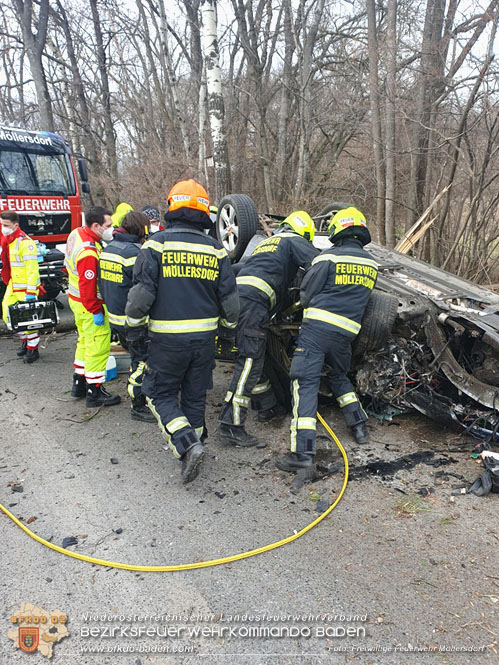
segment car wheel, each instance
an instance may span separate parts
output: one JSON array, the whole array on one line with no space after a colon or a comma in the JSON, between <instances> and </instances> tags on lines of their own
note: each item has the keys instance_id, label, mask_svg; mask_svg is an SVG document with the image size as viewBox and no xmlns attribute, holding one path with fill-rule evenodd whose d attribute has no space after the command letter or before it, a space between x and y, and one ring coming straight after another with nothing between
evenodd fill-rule
<instances>
[{"instance_id":1,"label":"car wheel","mask_svg":"<svg viewBox=\"0 0 499 665\"><path fill-rule=\"evenodd\" d=\"M331 219L339 210L342 210L352 206L352 203L336 202L325 206L315 218L316 222L316 227L319 232L327 232L328 226Z\"/></svg>"},{"instance_id":2,"label":"car wheel","mask_svg":"<svg viewBox=\"0 0 499 665\"><path fill-rule=\"evenodd\" d=\"M217 236L233 262L237 261L241 258L248 243L258 230L259 226L258 214L254 203L249 196L241 194L232 194L223 198L218 208L216 227Z\"/></svg>"},{"instance_id":3,"label":"car wheel","mask_svg":"<svg viewBox=\"0 0 499 665\"><path fill-rule=\"evenodd\" d=\"M368 352L380 348L389 336L396 318L398 309L398 298L390 294L375 290L371 294L365 310L360 332L352 346L352 352L355 357L359 357Z\"/></svg>"}]
</instances>

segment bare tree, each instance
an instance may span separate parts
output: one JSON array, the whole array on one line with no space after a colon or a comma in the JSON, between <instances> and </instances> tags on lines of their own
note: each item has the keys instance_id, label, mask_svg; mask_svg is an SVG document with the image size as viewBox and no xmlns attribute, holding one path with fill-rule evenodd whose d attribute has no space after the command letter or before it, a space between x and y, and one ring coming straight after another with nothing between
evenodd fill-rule
<instances>
[{"instance_id":1,"label":"bare tree","mask_svg":"<svg viewBox=\"0 0 499 665\"><path fill-rule=\"evenodd\" d=\"M396 54L396 48L397 0L388 0L387 7L387 24L386 47L387 72L386 97L385 152L386 156L385 171L386 182L385 195L385 234L387 247L394 247L396 242L396 235L394 209L396 190L396 73L397 69Z\"/></svg>"},{"instance_id":2,"label":"bare tree","mask_svg":"<svg viewBox=\"0 0 499 665\"><path fill-rule=\"evenodd\" d=\"M202 19L202 42L204 57L208 98L208 107L212 140L215 180L216 200L219 201L231 191L231 181L225 125L224 101L222 90L222 76L219 64L219 56L217 32L216 0L201 0L200 6Z\"/></svg>"},{"instance_id":3,"label":"bare tree","mask_svg":"<svg viewBox=\"0 0 499 665\"><path fill-rule=\"evenodd\" d=\"M309 175L310 145L313 124L312 113L312 96L311 89L313 78L313 52L324 9L325 0L317 0L309 25L305 25L301 52L300 75L300 112L301 128L298 155L298 172L296 185L298 197L303 197Z\"/></svg>"},{"instance_id":4,"label":"bare tree","mask_svg":"<svg viewBox=\"0 0 499 665\"><path fill-rule=\"evenodd\" d=\"M385 222L384 218L386 186L384 156L380 103L379 76L379 52L377 32L376 9L375 0L367 0L368 34L369 80L371 115L371 121L373 148L376 182L376 219L377 239L382 245L385 241Z\"/></svg>"},{"instance_id":5,"label":"bare tree","mask_svg":"<svg viewBox=\"0 0 499 665\"><path fill-rule=\"evenodd\" d=\"M22 29L24 47L28 58L37 96L40 113L40 123L42 128L49 131L55 131L55 124L50 95L42 59L47 33L49 10L49 0L40 0L39 5L38 17L36 19L33 12L35 3L31 0L13 0L13 4ZM38 30L33 31L33 26L36 21Z\"/></svg>"},{"instance_id":6,"label":"bare tree","mask_svg":"<svg viewBox=\"0 0 499 665\"><path fill-rule=\"evenodd\" d=\"M118 196L120 188L118 173L117 155L116 150L116 139L114 130L109 82L109 77L108 66L103 39L100 16L97 5L97 0L90 0L91 11L96 41L96 54L101 85L102 99L102 110L105 135L105 148L107 156L107 166L109 170L113 186Z\"/></svg>"}]
</instances>

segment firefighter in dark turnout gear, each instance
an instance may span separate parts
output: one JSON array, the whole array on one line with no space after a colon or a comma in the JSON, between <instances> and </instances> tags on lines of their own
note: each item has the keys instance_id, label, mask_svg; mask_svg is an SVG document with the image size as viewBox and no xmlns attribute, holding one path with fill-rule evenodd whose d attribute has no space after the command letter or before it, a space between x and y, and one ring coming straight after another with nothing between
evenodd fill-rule
<instances>
[{"instance_id":1,"label":"firefighter in dark turnout gear","mask_svg":"<svg viewBox=\"0 0 499 665\"><path fill-rule=\"evenodd\" d=\"M291 437L291 452L278 458L276 464L281 470L292 471L313 465L316 450L316 425L317 397L322 369L325 361L331 367L330 386L357 443L368 443L368 432L365 424L367 417L346 375L350 368L351 344L360 330L365 308L377 278L377 264L363 246L371 240L364 216L357 208L350 207L338 212L332 219L328 227L329 237L334 246L324 251L314 260L301 285L300 294L304 310L302 324L290 370L293 409L290 429Z\"/></svg>"},{"instance_id":2,"label":"firefighter in dark turnout gear","mask_svg":"<svg viewBox=\"0 0 499 665\"><path fill-rule=\"evenodd\" d=\"M121 226L115 229L113 239L103 250L99 258L99 278L100 290L107 308L111 331L117 335L121 345L129 351L131 360L131 369L128 380L128 393L132 401L131 406L131 418L146 422L155 422L155 418L146 405L146 399L141 389L145 369L148 341L146 337L129 343L126 339L126 323L125 308L129 291L133 284L133 272L135 263L146 234L146 230L149 225L149 218L143 213L130 211L126 214L122 221Z\"/></svg>"},{"instance_id":3,"label":"firefighter in dark turnout gear","mask_svg":"<svg viewBox=\"0 0 499 665\"><path fill-rule=\"evenodd\" d=\"M233 375L219 418L221 424L217 432L218 439L226 443L242 446L253 446L258 444L258 439L246 431L244 425L247 412L252 399L260 413L264 412L260 420L268 420L277 412L276 400L269 382L263 373L268 326L271 316L280 309L288 290L300 267L307 268L319 252L312 244L315 229L313 221L305 211L296 211L287 217L272 236L258 245L239 271L236 279L240 296L241 310L236 336L238 352Z\"/></svg>"},{"instance_id":4,"label":"firefighter in dark turnout gear","mask_svg":"<svg viewBox=\"0 0 499 665\"><path fill-rule=\"evenodd\" d=\"M144 244L136 263L134 276L135 284L130 291L126 308L128 337L145 335L146 329L146 317L149 316L148 326L151 343L149 348L146 373L142 388L164 438L176 456L182 460L182 479L185 484L197 476L204 452L201 440L203 436L206 392L210 385L214 358L215 339L220 317L223 324L235 328L239 312L239 301L235 279L227 253L216 240L206 235L202 229L210 226L208 195L204 188L193 180L178 182L171 190L168 196L169 209L165 216L166 229L158 232Z\"/></svg>"}]
</instances>

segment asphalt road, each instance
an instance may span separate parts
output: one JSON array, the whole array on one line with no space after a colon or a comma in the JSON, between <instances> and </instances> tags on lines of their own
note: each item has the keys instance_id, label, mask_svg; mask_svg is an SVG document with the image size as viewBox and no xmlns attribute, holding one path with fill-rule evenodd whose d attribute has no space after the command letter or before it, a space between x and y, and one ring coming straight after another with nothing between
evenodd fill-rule
<instances>
[{"instance_id":1,"label":"asphalt road","mask_svg":"<svg viewBox=\"0 0 499 665\"><path fill-rule=\"evenodd\" d=\"M361 662L387 664L497 662L499 590L497 497L453 496L457 485L473 480L481 469L470 457L473 442L442 430L421 417L406 416L391 425L369 422L373 442L363 449L353 444L336 410L326 408L323 413L345 445L354 475L339 505L325 521L294 543L254 557L226 565L176 573L140 573L93 565L53 552L28 537L4 515L0 513L0 664L47 662L45 655L22 653L8 637L12 617L24 603L66 614L69 636L54 644L51 662L62 665L101 664L269 665ZM103 559L145 565L176 564L213 559L252 549L290 535L317 517L317 501L331 502L341 488L342 471L296 488L291 477L273 468L274 457L287 448L289 419L258 428L252 414L249 427L268 443L265 449L225 448L211 436L207 445L207 459L199 478L186 488L180 483L180 464L163 447L158 427L130 420L123 375L108 388L122 395L123 404L96 412L69 397L75 334L67 331L45 339L40 361L29 367L15 357L16 340L0 337L0 502L43 538L61 546L65 537L74 536L78 542L67 549ZM209 434L214 433L217 412L230 377L230 365L218 365L207 407ZM322 431L319 443L324 467L341 459ZM389 461L392 466L376 467L375 460Z\"/></svg>"}]
</instances>

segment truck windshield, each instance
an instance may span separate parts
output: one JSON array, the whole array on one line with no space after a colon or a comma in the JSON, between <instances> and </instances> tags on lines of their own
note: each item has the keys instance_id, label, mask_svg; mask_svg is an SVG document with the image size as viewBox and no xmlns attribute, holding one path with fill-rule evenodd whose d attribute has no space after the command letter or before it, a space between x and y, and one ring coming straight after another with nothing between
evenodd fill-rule
<instances>
[{"instance_id":1,"label":"truck windshield","mask_svg":"<svg viewBox=\"0 0 499 665\"><path fill-rule=\"evenodd\" d=\"M0 195L24 195L61 196L76 195L75 186L72 171L67 154L42 154L26 151L20 151L0 150Z\"/></svg>"}]
</instances>

